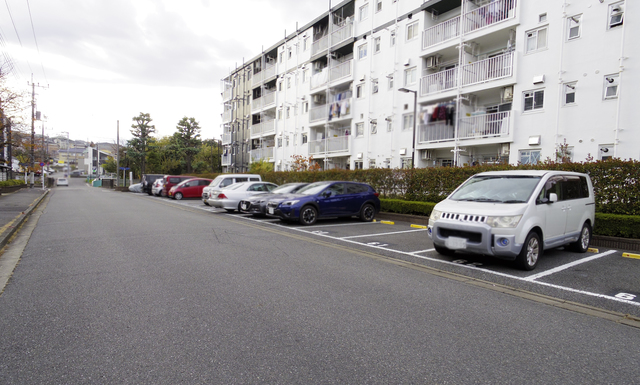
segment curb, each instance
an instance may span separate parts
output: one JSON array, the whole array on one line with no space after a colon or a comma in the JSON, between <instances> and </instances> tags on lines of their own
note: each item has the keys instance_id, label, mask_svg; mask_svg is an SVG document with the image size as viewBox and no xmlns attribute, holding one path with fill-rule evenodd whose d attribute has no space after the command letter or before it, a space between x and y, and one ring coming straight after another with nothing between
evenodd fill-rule
<instances>
[{"instance_id":1,"label":"curb","mask_svg":"<svg viewBox=\"0 0 640 385\"><path fill-rule=\"evenodd\" d=\"M12 237L33 211L48 194L50 190L44 190L46 191L36 199L30 205L26 210L17 216L10 222L5 226L9 228L9 231L4 231L4 228L2 229L2 233L0 233L0 249L4 247L8 242L11 237Z\"/></svg>"}]
</instances>

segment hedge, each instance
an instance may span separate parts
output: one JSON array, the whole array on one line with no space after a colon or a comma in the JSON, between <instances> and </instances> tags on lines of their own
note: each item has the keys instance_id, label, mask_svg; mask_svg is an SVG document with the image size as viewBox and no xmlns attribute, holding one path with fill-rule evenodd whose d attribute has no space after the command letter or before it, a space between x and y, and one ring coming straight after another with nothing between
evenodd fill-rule
<instances>
[{"instance_id":1,"label":"hedge","mask_svg":"<svg viewBox=\"0 0 640 385\"><path fill-rule=\"evenodd\" d=\"M25 185L25 183L23 180L19 180L11 179L10 180L0 181L0 187L7 187L21 185Z\"/></svg>"},{"instance_id":2,"label":"hedge","mask_svg":"<svg viewBox=\"0 0 640 385\"><path fill-rule=\"evenodd\" d=\"M640 239L640 216L632 215L622 215L612 214L596 213L595 225L593 230L594 234L606 236L627 238L636 239Z\"/></svg>"},{"instance_id":3,"label":"hedge","mask_svg":"<svg viewBox=\"0 0 640 385\"><path fill-rule=\"evenodd\" d=\"M435 205L435 203L424 202L406 201L398 199L381 199L381 211L385 212L389 212L403 214L410 214L415 215L430 216L432 210Z\"/></svg>"}]
</instances>

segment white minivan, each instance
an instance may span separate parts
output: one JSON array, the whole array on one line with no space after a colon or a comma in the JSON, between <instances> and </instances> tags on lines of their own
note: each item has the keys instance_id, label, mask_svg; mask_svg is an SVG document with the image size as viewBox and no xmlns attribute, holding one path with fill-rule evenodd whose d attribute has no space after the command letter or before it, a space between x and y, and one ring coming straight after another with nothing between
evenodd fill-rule
<instances>
[{"instance_id":1,"label":"white minivan","mask_svg":"<svg viewBox=\"0 0 640 385\"><path fill-rule=\"evenodd\" d=\"M487 255L506 260L514 260L523 270L533 270L545 249L568 245L572 250L584 253L589 247L595 216L595 202L592 183L588 175L574 172L535 170L512 170L479 173L469 178L444 200L436 204L429 219L428 232L437 252L446 255L453 255L456 251Z\"/></svg>"},{"instance_id":2,"label":"white minivan","mask_svg":"<svg viewBox=\"0 0 640 385\"><path fill-rule=\"evenodd\" d=\"M208 200L211 191L220 189L228 186L235 183L245 182L252 181L262 181L260 174L224 174L218 176L207 186L203 190L201 198L204 204L208 206L207 200Z\"/></svg>"}]
</instances>

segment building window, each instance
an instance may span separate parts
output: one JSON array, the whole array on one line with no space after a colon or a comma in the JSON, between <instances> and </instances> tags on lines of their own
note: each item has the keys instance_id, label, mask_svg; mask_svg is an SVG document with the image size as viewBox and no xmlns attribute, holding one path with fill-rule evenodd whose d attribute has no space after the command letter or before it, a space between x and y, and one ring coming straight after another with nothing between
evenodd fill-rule
<instances>
[{"instance_id":1,"label":"building window","mask_svg":"<svg viewBox=\"0 0 640 385\"><path fill-rule=\"evenodd\" d=\"M418 22L414 22L414 23L407 25L406 41L409 41L414 39L417 38L419 33L418 28Z\"/></svg>"},{"instance_id":2,"label":"building window","mask_svg":"<svg viewBox=\"0 0 640 385\"><path fill-rule=\"evenodd\" d=\"M359 21L362 21L368 18L368 4L366 4L359 8Z\"/></svg>"},{"instance_id":3,"label":"building window","mask_svg":"<svg viewBox=\"0 0 640 385\"><path fill-rule=\"evenodd\" d=\"M282 109L278 109L277 114L277 118L278 120L282 120Z\"/></svg>"},{"instance_id":4,"label":"building window","mask_svg":"<svg viewBox=\"0 0 640 385\"><path fill-rule=\"evenodd\" d=\"M304 114L308 113L309 109L309 102L304 102L303 105L303 114Z\"/></svg>"},{"instance_id":5,"label":"building window","mask_svg":"<svg viewBox=\"0 0 640 385\"><path fill-rule=\"evenodd\" d=\"M396 35L395 31L392 31L390 35L390 45L391 47L395 46L396 40Z\"/></svg>"},{"instance_id":6,"label":"building window","mask_svg":"<svg viewBox=\"0 0 640 385\"><path fill-rule=\"evenodd\" d=\"M574 105L576 102L576 94L575 96L576 83L574 82L572 83L568 83L564 84L564 105Z\"/></svg>"},{"instance_id":7,"label":"building window","mask_svg":"<svg viewBox=\"0 0 640 385\"><path fill-rule=\"evenodd\" d=\"M523 96L524 102L524 106L523 111L530 111L535 110L542 109L544 104L544 90L538 90L536 91L529 91L524 93Z\"/></svg>"},{"instance_id":8,"label":"building window","mask_svg":"<svg viewBox=\"0 0 640 385\"><path fill-rule=\"evenodd\" d=\"M401 168L404 169L408 169L412 168L412 159L410 158L401 158Z\"/></svg>"},{"instance_id":9,"label":"building window","mask_svg":"<svg viewBox=\"0 0 640 385\"><path fill-rule=\"evenodd\" d=\"M364 84L359 84L357 85L356 86L356 98L358 99L362 98L364 93L363 94Z\"/></svg>"},{"instance_id":10,"label":"building window","mask_svg":"<svg viewBox=\"0 0 640 385\"><path fill-rule=\"evenodd\" d=\"M363 161L354 161L354 169L358 170L359 169L363 169Z\"/></svg>"},{"instance_id":11,"label":"building window","mask_svg":"<svg viewBox=\"0 0 640 385\"><path fill-rule=\"evenodd\" d=\"M388 89L391 90L393 89L393 76L388 76Z\"/></svg>"},{"instance_id":12,"label":"building window","mask_svg":"<svg viewBox=\"0 0 640 385\"><path fill-rule=\"evenodd\" d=\"M376 134L377 132L377 120L371 120L370 123L370 130L371 134Z\"/></svg>"},{"instance_id":13,"label":"building window","mask_svg":"<svg viewBox=\"0 0 640 385\"><path fill-rule=\"evenodd\" d=\"M539 149L537 150L523 150L519 151L519 156L521 165L522 164L538 164L540 160L540 151Z\"/></svg>"},{"instance_id":14,"label":"building window","mask_svg":"<svg viewBox=\"0 0 640 385\"><path fill-rule=\"evenodd\" d=\"M288 59L291 59L292 57L292 49L290 48L288 48Z\"/></svg>"},{"instance_id":15,"label":"building window","mask_svg":"<svg viewBox=\"0 0 640 385\"><path fill-rule=\"evenodd\" d=\"M358 47L358 59L362 59L366 57L367 55L367 44L363 44Z\"/></svg>"},{"instance_id":16,"label":"building window","mask_svg":"<svg viewBox=\"0 0 640 385\"><path fill-rule=\"evenodd\" d=\"M604 161L605 160L611 159L613 156L613 150L614 146L611 144L607 144L609 145L599 145L598 157L599 159Z\"/></svg>"},{"instance_id":17,"label":"building window","mask_svg":"<svg viewBox=\"0 0 640 385\"><path fill-rule=\"evenodd\" d=\"M290 112L291 108L290 107L286 107L286 118L289 119L290 117Z\"/></svg>"},{"instance_id":18,"label":"building window","mask_svg":"<svg viewBox=\"0 0 640 385\"><path fill-rule=\"evenodd\" d=\"M309 42L309 38L308 37L304 37L306 38L303 38L303 51L307 51L309 47L308 42Z\"/></svg>"},{"instance_id":19,"label":"building window","mask_svg":"<svg viewBox=\"0 0 640 385\"><path fill-rule=\"evenodd\" d=\"M281 81L278 85L278 91L282 91L282 83Z\"/></svg>"},{"instance_id":20,"label":"building window","mask_svg":"<svg viewBox=\"0 0 640 385\"><path fill-rule=\"evenodd\" d=\"M383 1L381 0L376 0L376 12L380 12L382 10L383 6Z\"/></svg>"},{"instance_id":21,"label":"building window","mask_svg":"<svg viewBox=\"0 0 640 385\"><path fill-rule=\"evenodd\" d=\"M369 162L369 167L370 169L375 168L376 168L376 163L375 159L370 159Z\"/></svg>"},{"instance_id":22,"label":"building window","mask_svg":"<svg viewBox=\"0 0 640 385\"><path fill-rule=\"evenodd\" d=\"M623 7L623 2L618 2L620 3L611 4L609 8L609 20L608 27L609 29L623 25L624 12Z\"/></svg>"},{"instance_id":23,"label":"building window","mask_svg":"<svg viewBox=\"0 0 640 385\"><path fill-rule=\"evenodd\" d=\"M537 51L547 48L547 27L545 27L530 31L526 32L526 53Z\"/></svg>"},{"instance_id":24,"label":"building window","mask_svg":"<svg viewBox=\"0 0 640 385\"><path fill-rule=\"evenodd\" d=\"M306 144L308 141L308 135L306 133L302 133L301 136L301 138L302 144Z\"/></svg>"},{"instance_id":25,"label":"building window","mask_svg":"<svg viewBox=\"0 0 640 385\"><path fill-rule=\"evenodd\" d=\"M372 79L372 94L374 94L378 93L378 79Z\"/></svg>"},{"instance_id":26,"label":"building window","mask_svg":"<svg viewBox=\"0 0 640 385\"><path fill-rule=\"evenodd\" d=\"M291 77L287 77L287 87L288 89L291 88Z\"/></svg>"},{"instance_id":27,"label":"building window","mask_svg":"<svg viewBox=\"0 0 640 385\"><path fill-rule=\"evenodd\" d=\"M582 15L578 15L570 17L567 20L567 39L570 40L575 39L580 37L581 33L581 21Z\"/></svg>"},{"instance_id":28,"label":"building window","mask_svg":"<svg viewBox=\"0 0 640 385\"><path fill-rule=\"evenodd\" d=\"M393 131L393 122L391 117L387 117L389 118L386 118L387 126L387 131L389 132Z\"/></svg>"},{"instance_id":29,"label":"building window","mask_svg":"<svg viewBox=\"0 0 640 385\"><path fill-rule=\"evenodd\" d=\"M547 13L544 13L539 15L539 23L542 23L547 21Z\"/></svg>"},{"instance_id":30,"label":"building window","mask_svg":"<svg viewBox=\"0 0 640 385\"><path fill-rule=\"evenodd\" d=\"M282 146L282 138L277 138L277 147L281 148Z\"/></svg>"},{"instance_id":31,"label":"building window","mask_svg":"<svg viewBox=\"0 0 640 385\"><path fill-rule=\"evenodd\" d=\"M416 80L417 71L416 66L412 68L406 69L404 72L404 85L407 86L413 85L416 83L417 79Z\"/></svg>"},{"instance_id":32,"label":"building window","mask_svg":"<svg viewBox=\"0 0 640 385\"><path fill-rule=\"evenodd\" d=\"M360 122L362 123L356 123L356 137L360 137L364 136L364 123Z\"/></svg>"},{"instance_id":33,"label":"building window","mask_svg":"<svg viewBox=\"0 0 640 385\"><path fill-rule=\"evenodd\" d=\"M618 97L619 74L615 74L613 75L608 75L604 77L604 99L614 99Z\"/></svg>"},{"instance_id":34,"label":"building window","mask_svg":"<svg viewBox=\"0 0 640 385\"><path fill-rule=\"evenodd\" d=\"M374 40L374 53L379 53L381 49L381 39L380 37L376 37Z\"/></svg>"},{"instance_id":35,"label":"building window","mask_svg":"<svg viewBox=\"0 0 640 385\"><path fill-rule=\"evenodd\" d=\"M403 115L403 123L402 130L409 130L413 129L413 120L414 114L412 113L407 114Z\"/></svg>"}]
</instances>

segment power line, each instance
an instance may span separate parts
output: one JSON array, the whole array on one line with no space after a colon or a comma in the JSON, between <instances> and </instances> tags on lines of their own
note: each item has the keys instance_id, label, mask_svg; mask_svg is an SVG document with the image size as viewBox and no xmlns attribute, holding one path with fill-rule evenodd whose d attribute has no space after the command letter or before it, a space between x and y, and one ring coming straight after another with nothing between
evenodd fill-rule
<instances>
[{"instance_id":1,"label":"power line","mask_svg":"<svg viewBox=\"0 0 640 385\"><path fill-rule=\"evenodd\" d=\"M40 62L43 74L45 78L45 80L48 84L48 80L44 68L41 57L37 40L32 18L29 1L27 0L27 3L31 25L33 35L39 58L40 58Z\"/></svg>"},{"instance_id":2,"label":"power line","mask_svg":"<svg viewBox=\"0 0 640 385\"><path fill-rule=\"evenodd\" d=\"M14 21L12 15L11 11L8 4L7 0L5 0L5 4L11 21L18 40L20 44L21 48L23 48L23 46L18 32ZM34 72L31 69L28 59L26 59L29 67L30 72Z\"/></svg>"}]
</instances>

